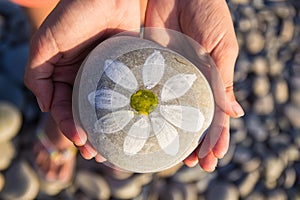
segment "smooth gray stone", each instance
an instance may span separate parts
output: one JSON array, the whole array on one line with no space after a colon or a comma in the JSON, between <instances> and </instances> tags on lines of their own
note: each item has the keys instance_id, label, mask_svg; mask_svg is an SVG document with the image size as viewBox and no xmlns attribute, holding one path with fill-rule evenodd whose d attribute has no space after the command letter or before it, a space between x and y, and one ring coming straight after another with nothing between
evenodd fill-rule
<instances>
[{"instance_id":1,"label":"smooth gray stone","mask_svg":"<svg viewBox=\"0 0 300 200\"><path fill-rule=\"evenodd\" d=\"M87 132L89 140L96 149L112 164L124 170L144 173L161 171L176 165L188 156L198 145L199 140L210 125L214 112L214 98L208 82L202 73L192 63L176 53L148 40L132 37L124 36L120 36L109 39L102 43L92 51L84 62L77 76L73 93L73 114L76 123ZM135 111L132 106L127 100L131 102L132 94L141 89L154 92L158 97L159 101L157 109L148 115L144 115ZM148 89L144 82L147 80L142 73L144 62L155 53L161 55L165 61L165 67L158 84L154 84L155 87ZM195 78L188 90L181 96L177 98L168 100L163 100L162 91L164 86L171 78L176 76L176 74L187 75ZM112 90L122 95L125 103L119 108L100 107L99 103L92 105L87 97L95 91L103 91L104 88ZM180 112L166 111L164 116L162 109L165 104L169 109L171 105L179 105L190 106L194 109L200 110L204 117L203 124L200 128L189 130L190 125L184 129L180 126L188 123L182 123L189 120L189 117L197 116L194 114L184 116L184 113L191 113L187 106ZM124 64L129 72L124 71L121 73L129 73L120 80L121 75L114 72L105 71L105 61L115 60ZM166 116L173 117L174 121L166 119L170 125L158 125L156 135L153 127L146 136L142 136L147 132L138 123L140 119L147 119L149 124L145 127L152 127L155 119L160 119L155 123L164 122ZM132 127L135 131L137 126L142 129L139 136L128 135ZM130 143L132 147L141 146L137 151L132 150L134 153L129 152ZM203 118L200 116L192 120L190 124L197 123L197 120ZM120 117L120 114L113 115L119 111L128 117ZM165 137L168 129L173 137ZM178 136L173 140L175 131ZM126 85L126 81L133 84ZM178 122L177 127L173 121ZM130 78L127 81L124 77ZM183 120L179 121L182 116ZM97 95L94 99L98 99Z\"/></svg>"},{"instance_id":2,"label":"smooth gray stone","mask_svg":"<svg viewBox=\"0 0 300 200\"><path fill-rule=\"evenodd\" d=\"M100 175L92 172L86 171L80 171L76 173L75 183L76 187L77 187L85 193L85 195L91 199L109 199L111 194L111 192L108 184L104 178Z\"/></svg>"},{"instance_id":3,"label":"smooth gray stone","mask_svg":"<svg viewBox=\"0 0 300 200\"><path fill-rule=\"evenodd\" d=\"M0 101L0 143L3 142L11 140L12 138L16 136L20 129L22 124L22 116L19 110L12 104L4 101Z\"/></svg>"},{"instance_id":4,"label":"smooth gray stone","mask_svg":"<svg viewBox=\"0 0 300 200\"><path fill-rule=\"evenodd\" d=\"M221 181L217 181L216 179L216 182L210 186L205 196L207 200L237 200L239 199L239 195L238 190L235 185L229 182Z\"/></svg>"},{"instance_id":5,"label":"smooth gray stone","mask_svg":"<svg viewBox=\"0 0 300 200\"><path fill-rule=\"evenodd\" d=\"M0 142L0 170L4 170L8 168L9 167L11 163L13 158L15 157L16 151L14 144L10 141L3 141L5 142Z\"/></svg>"},{"instance_id":6,"label":"smooth gray stone","mask_svg":"<svg viewBox=\"0 0 300 200\"><path fill-rule=\"evenodd\" d=\"M22 159L12 164L12 166L4 173L5 179L5 184L0 196L3 199L11 200L14 199L35 199L38 193L39 189L39 183L38 178L34 171L25 160Z\"/></svg>"}]
</instances>

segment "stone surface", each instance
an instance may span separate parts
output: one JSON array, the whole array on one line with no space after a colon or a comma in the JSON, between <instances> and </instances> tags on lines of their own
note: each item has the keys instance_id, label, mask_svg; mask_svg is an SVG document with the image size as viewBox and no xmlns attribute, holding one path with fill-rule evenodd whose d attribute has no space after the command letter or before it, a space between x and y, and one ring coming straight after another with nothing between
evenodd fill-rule
<instances>
[{"instance_id":1,"label":"stone surface","mask_svg":"<svg viewBox=\"0 0 300 200\"><path fill-rule=\"evenodd\" d=\"M253 87L253 91L256 96L261 97L262 97L268 94L270 90L270 82L267 76L257 76L254 80Z\"/></svg>"},{"instance_id":2,"label":"stone surface","mask_svg":"<svg viewBox=\"0 0 300 200\"><path fill-rule=\"evenodd\" d=\"M0 142L0 171L3 170L7 169L10 165L12 161L12 160L15 156L16 152L16 150L13 143L9 141L3 141L5 142Z\"/></svg>"},{"instance_id":3,"label":"stone surface","mask_svg":"<svg viewBox=\"0 0 300 200\"><path fill-rule=\"evenodd\" d=\"M76 178L75 183L79 189L83 191L86 195L88 197L91 199L109 199L109 198L111 195L110 189L106 181L103 177L98 174L92 172L86 171L79 171L76 176Z\"/></svg>"},{"instance_id":4,"label":"stone surface","mask_svg":"<svg viewBox=\"0 0 300 200\"><path fill-rule=\"evenodd\" d=\"M287 104L284 109L284 112L286 116L289 120L292 125L297 128L300 128L300 107L296 106L293 104Z\"/></svg>"},{"instance_id":5,"label":"stone surface","mask_svg":"<svg viewBox=\"0 0 300 200\"><path fill-rule=\"evenodd\" d=\"M85 62L77 78L78 87L74 87L75 91L73 96L76 120L88 134L91 143L108 161L122 169L135 172L156 172L172 167L184 159L197 147L199 139L210 124L213 116L214 105L213 94L207 81L201 72L186 59L172 51L149 41L133 37L120 36L107 40L94 49ZM120 78L122 74L126 74L125 78ZM157 159L161 162L152 162ZM151 69L157 65L157 69ZM156 74L151 74L153 70Z\"/></svg>"},{"instance_id":6,"label":"stone surface","mask_svg":"<svg viewBox=\"0 0 300 200\"><path fill-rule=\"evenodd\" d=\"M7 102L1 101L0 102L0 143L3 142L8 141L13 138L17 134L21 127L22 123L22 116L19 110L12 104Z\"/></svg>"},{"instance_id":7,"label":"stone surface","mask_svg":"<svg viewBox=\"0 0 300 200\"><path fill-rule=\"evenodd\" d=\"M232 184L228 182L224 182L220 181L221 182L217 182L211 186L207 192L206 199L209 200L238 200L238 191L236 187Z\"/></svg>"},{"instance_id":8,"label":"stone surface","mask_svg":"<svg viewBox=\"0 0 300 200\"><path fill-rule=\"evenodd\" d=\"M239 193L242 198L246 197L252 191L259 179L260 175L259 171L257 170L254 171L248 174L247 175L241 182L238 186Z\"/></svg>"},{"instance_id":9,"label":"stone surface","mask_svg":"<svg viewBox=\"0 0 300 200\"><path fill-rule=\"evenodd\" d=\"M246 39L246 47L249 53L253 54L257 54L263 50L265 41L263 35L258 31L251 31L251 32L247 34Z\"/></svg>"},{"instance_id":10,"label":"stone surface","mask_svg":"<svg viewBox=\"0 0 300 200\"><path fill-rule=\"evenodd\" d=\"M1 193L0 192L0 197L4 199L35 199L38 193L39 189L39 184L37 176L33 170L26 161L22 160L15 162L4 174L5 178L5 184L3 189Z\"/></svg>"}]
</instances>

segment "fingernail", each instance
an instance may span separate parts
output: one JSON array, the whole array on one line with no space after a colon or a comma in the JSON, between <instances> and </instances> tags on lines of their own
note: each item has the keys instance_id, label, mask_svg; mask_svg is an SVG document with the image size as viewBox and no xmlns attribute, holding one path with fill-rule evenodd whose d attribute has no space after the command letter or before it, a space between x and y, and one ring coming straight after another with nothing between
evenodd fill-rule
<instances>
[{"instance_id":1,"label":"fingernail","mask_svg":"<svg viewBox=\"0 0 300 200\"><path fill-rule=\"evenodd\" d=\"M240 117L244 115L245 114L244 111L240 105L235 101L231 103L231 106L233 111L236 115L236 117Z\"/></svg>"},{"instance_id":2,"label":"fingernail","mask_svg":"<svg viewBox=\"0 0 300 200\"><path fill-rule=\"evenodd\" d=\"M35 98L37 99L37 102L41 111L44 112L45 112L45 109L39 98Z\"/></svg>"}]
</instances>

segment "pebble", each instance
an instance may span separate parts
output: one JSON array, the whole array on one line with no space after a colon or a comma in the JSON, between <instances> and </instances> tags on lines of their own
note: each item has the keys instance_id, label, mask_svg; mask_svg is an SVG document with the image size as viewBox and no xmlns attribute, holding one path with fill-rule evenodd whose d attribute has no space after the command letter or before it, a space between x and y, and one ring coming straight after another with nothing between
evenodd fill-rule
<instances>
[{"instance_id":1,"label":"pebble","mask_svg":"<svg viewBox=\"0 0 300 200\"><path fill-rule=\"evenodd\" d=\"M263 50L264 46L265 40L261 32L257 31L252 31L246 35L246 44L245 44L247 49L249 53L254 55L259 53Z\"/></svg>"},{"instance_id":2,"label":"pebble","mask_svg":"<svg viewBox=\"0 0 300 200\"><path fill-rule=\"evenodd\" d=\"M8 168L10 165L12 161L16 154L16 150L13 143L10 141L6 141L4 142L0 142L0 170L4 170Z\"/></svg>"},{"instance_id":3,"label":"pebble","mask_svg":"<svg viewBox=\"0 0 300 200\"><path fill-rule=\"evenodd\" d=\"M252 68L253 72L257 75L262 76L268 75L267 74L269 70L268 64L267 60L264 57L258 56L254 59L252 66Z\"/></svg>"},{"instance_id":4,"label":"pebble","mask_svg":"<svg viewBox=\"0 0 300 200\"><path fill-rule=\"evenodd\" d=\"M246 197L245 196L245 200L265 200L266 199L264 195L264 194L261 193L257 191L255 191L251 193Z\"/></svg>"},{"instance_id":5,"label":"pebble","mask_svg":"<svg viewBox=\"0 0 300 200\"><path fill-rule=\"evenodd\" d=\"M246 197L253 189L258 181L260 177L260 174L258 170L256 170L248 174L247 175L238 185L238 187L239 193L242 198Z\"/></svg>"},{"instance_id":6,"label":"pebble","mask_svg":"<svg viewBox=\"0 0 300 200\"><path fill-rule=\"evenodd\" d=\"M185 183L192 182L204 179L209 175L204 171L197 165L198 166L192 167L194 168L182 167L172 178L172 179L178 182L183 182Z\"/></svg>"},{"instance_id":7,"label":"pebble","mask_svg":"<svg viewBox=\"0 0 300 200\"><path fill-rule=\"evenodd\" d=\"M5 180L3 175L4 174L0 173L0 194L5 184Z\"/></svg>"},{"instance_id":8,"label":"pebble","mask_svg":"<svg viewBox=\"0 0 300 200\"><path fill-rule=\"evenodd\" d=\"M11 139L16 136L16 135L20 129L22 124L22 116L19 110L12 104L8 102L4 101L0 101L0 143L5 141L9 141Z\"/></svg>"},{"instance_id":9,"label":"pebble","mask_svg":"<svg viewBox=\"0 0 300 200\"><path fill-rule=\"evenodd\" d=\"M268 136L268 132L265 129L263 125L257 115L249 115L246 120L246 124L248 131L249 134L257 141L262 142L266 140Z\"/></svg>"},{"instance_id":10,"label":"pebble","mask_svg":"<svg viewBox=\"0 0 300 200\"><path fill-rule=\"evenodd\" d=\"M3 189L1 193L0 194L0 198L9 200L12 199L25 199L23 200L31 199L35 199L39 191L39 184L37 176L33 170L26 161L21 159L15 163L4 173L5 179L5 184Z\"/></svg>"},{"instance_id":11,"label":"pebble","mask_svg":"<svg viewBox=\"0 0 300 200\"><path fill-rule=\"evenodd\" d=\"M258 76L254 78L253 83L253 91L256 96L261 97L262 97L268 94L270 90L270 82L267 76Z\"/></svg>"},{"instance_id":12,"label":"pebble","mask_svg":"<svg viewBox=\"0 0 300 200\"><path fill-rule=\"evenodd\" d=\"M285 115L288 119L291 124L296 128L300 129L300 107L299 107L294 104L290 103L286 105L285 105L284 109L284 113Z\"/></svg>"},{"instance_id":13,"label":"pebble","mask_svg":"<svg viewBox=\"0 0 300 200\"><path fill-rule=\"evenodd\" d=\"M113 197L119 199L131 199L137 196L141 193L142 189L142 186L150 182L151 180L151 174L138 174L133 177L128 178L130 179L121 180L117 180L112 178L108 176L105 177L108 183Z\"/></svg>"},{"instance_id":14,"label":"pebble","mask_svg":"<svg viewBox=\"0 0 300 200\"><path fill-rule=\"evenodd\" d=\"M286 192L282 189L277 189L270 191L267 193L267 198L265 199L270 200L287 200L288 198Z\"/></svg>"},{"instance_id":15,"label":"pebble","mask_svg":"<svg viewBox=\"0 0 300 200\"><path fill-rule=\"evenodd\" d=\"M274 91L275 99L278 104L283 104L287 102L289 98L289 90L287 82L285 80L281 79L281 80L276 81L274 88L275 88Z\"/></svg>"},{"instance_id":16,"label":"pebble","mask_svg":"<svg viewBox=\"0 0 300 200\"><path fill-rule=\"evenodd\" d=\"M258 169L261 165L261 163L262 163L260 158L258 157L254 157L252 158L248 161L243 164L242 167L243 171L246 172L253 172L253 171Z\"/></svg>"},{"instance_id":17,"label":"pebble","mask_svg":"<svg viewBox=\"0 0 300 200\"><path fill-rule=\"evenodd\" d=\"M280 158L273 156L269 156L264 160L265 170L264 174L266 182L271 184L276 182L278 180L282 173L285 167L284 163Z\"/></svg>"},{"instance_id":18,"label":"pebble","mask_svg":"<svg viewBox=\"0 0 300 200\"><path fill-rule=\"evenodd\" d=\"M259 98L256 99L253 105L253 108L256 114L259 115L267 115L271 114L274 110L274 100L272 94L269 93L269 94L263 97Z\"/></svg>"},{"instance_id":19,"label":"pebble","mask_svg":"<svg viewBox=\"0 0 300 200\"><path fill-rule=\"evenodd\" d=\"M298 107L300 107L300 89L296 90L292 90L294 91L291 93L291 102ZM300 66L299 67L300 69Z\"/></svg>"},{"instance_id":20,"label":"pebble","mask_svg":"<svg viewBox=\"0 0 300 200\"><path fill-rule=\"evenodd\" d=\"M209 187L207 193L205 197L205 199L210 200L232 200L237 200L239 199L239 195L238 190L235 185L229 182L221 181L217 181Z\"/></svg>"},{"instance_id":21,"label":"pebble","mask_svg":"<svg viewBox=\"0 0 300 200\"><path fill-rule=\"evenodd\" d=\"M285 178L284 181L284 187L285 189L289 189L293 187L296 182L297 176L295 169L292 167L290 167L286 169L284 173Z\"/></svg>"},{"instance_id":22,"label":"pebble","mask_svg":"<svg viewBox=\"0 0 300 200\"><path fill-rule=\"evenodd\" d=\"M87 197L89 197L91 199L109 199L111 194L110 189L106 181L101 175L87 171L78 171L76 175L75 183L79 189L83 191Z\"/></svg>"}]
</instances>

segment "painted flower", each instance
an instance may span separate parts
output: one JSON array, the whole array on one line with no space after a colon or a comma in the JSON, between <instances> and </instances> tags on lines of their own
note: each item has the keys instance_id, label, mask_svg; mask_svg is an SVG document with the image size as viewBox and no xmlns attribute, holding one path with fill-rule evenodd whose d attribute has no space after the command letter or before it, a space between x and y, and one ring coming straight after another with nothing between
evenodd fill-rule
<instances>
[{"instance_id":1,"label":"painted flower","mask_svg":"<svg viewBox=\"0 0 300 200\"><path fill-rule=\"evenodd\" d=\"M155 50L145 61L142 67L142 77L143 85L140 86L133 72L122 62L110 60L106 60L104 66L104 72L107 77L116 84L123 88L131 94L130 99L122 94L111 89L103 88L97 90L88 96L89 102L98 109L110 110L112 112L105 115L96 121L94 127L96 132L107 134L112 134L124 130L131 120L135 121L129 128L123 144L124 153L128 155L136 155L144 146L151 133L155 135L159 145L167 155L176 155L179 149L179 141L178 128L188 132L194 133L199 131L203 127L204 118L203 114L198 108L187 106L168 104L172 100L177 99L186 94L198 77L194 74L178 74L170 78L163 84L159 98L155 92L154 88L158 85L164 75L165 67L165 59L159 50Z\"/></svg>"}]
</instances>

